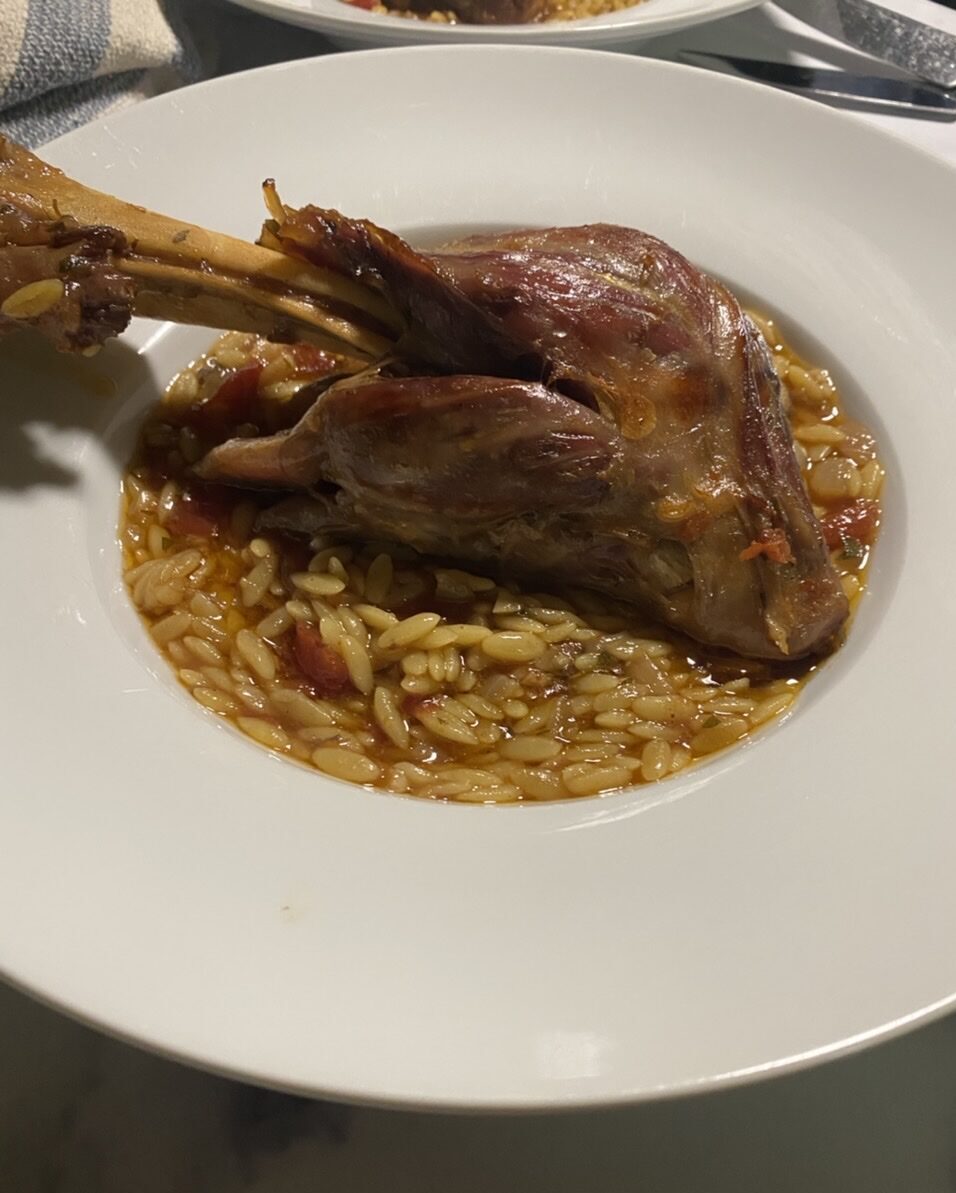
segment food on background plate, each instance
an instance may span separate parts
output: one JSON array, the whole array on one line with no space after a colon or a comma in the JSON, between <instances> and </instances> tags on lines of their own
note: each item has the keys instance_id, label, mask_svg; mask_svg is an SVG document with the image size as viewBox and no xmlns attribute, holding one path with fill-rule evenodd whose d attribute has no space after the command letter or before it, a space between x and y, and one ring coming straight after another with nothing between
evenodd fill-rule
<instances>
[{"instance_id":1,"label":"food on background plate","mask_svg":"<svg viewBox=\"0 0 956 1193\"><path fill-rule=\"evenodd\" d=\"M342 777L436 797L498 801L584 795L662 776L741 737L790 703L803 673L837 641L878 524L881 469L871 436L847 422L828 376L798 360L766 324L762 332L726 288L648 234L604 224L478 236L423 254L376 226L315 207L288 208L267 183L269 218L255 247L126 206L70 182L23 151L8 147L0 316L36 325L65 347L89 348L120 328L131 310L305 342L281 345L234 333L178 379L145 434L125 485L124 561L134 601L196 699L265 744Z\"/></svg>"},{"instance_id":2,"label":"food on background plate","mask_svg":"<svg viewBox=\"0 0 956 1193\"><path fill-rule=\"evenodd\" d=\"M406 3L383 4L375 0L343 0L351 5L377 14L421 19L443 24L507 25L575 20L593 17L635 6L641 0L456 0L452 5L438 7L430 0L410 0Z\"/></svg>"}]
</instances>

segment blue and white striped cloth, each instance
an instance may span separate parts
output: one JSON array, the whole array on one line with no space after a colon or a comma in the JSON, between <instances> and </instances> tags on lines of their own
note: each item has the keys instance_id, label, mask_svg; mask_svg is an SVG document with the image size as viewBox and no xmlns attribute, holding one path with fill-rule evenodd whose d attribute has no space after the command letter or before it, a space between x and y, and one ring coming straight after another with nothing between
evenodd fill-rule
<instances>
[{"instance_id":1,"label":"blue and white striped cloth","mask_svg":"<svg viewBox=\"0 0 956 1193\"><path fill-rule=\"evenodd\" d=\"M38 145L112 110L199 78L201 71L198 55L173 3L159 0L0 0L0 131L27 145Z\"/></svg>"}]
</instances>

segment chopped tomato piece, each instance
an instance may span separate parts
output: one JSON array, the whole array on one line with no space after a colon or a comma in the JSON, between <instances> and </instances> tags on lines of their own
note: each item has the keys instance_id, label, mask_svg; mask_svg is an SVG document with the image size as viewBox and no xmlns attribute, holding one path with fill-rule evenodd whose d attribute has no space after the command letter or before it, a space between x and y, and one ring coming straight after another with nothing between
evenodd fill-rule
<instances>
[{"instance_id":1,"label":"chopped tomato piece","mask_svg":"<svg viewBox=\"0 0 956 1193\"><path fill-rule=\"evenodd\" d=\"M187 420L193 427L210 431L230 429L238 424L255 420L259 379L264 367L259 361L254 361L226 374L217 389L205 400L190 407Z\"/></svg>"},{"instance_id":2,"label":"chopped tomato piece","mask_svg":"<svg viewBox=\"0 0 956 1193\"><path fill-rule=\"evenodd\" d=\"M827 546L832 550L844 545L851 539L868 546L873 544L880 523L881 511L879 503L873 499L859 498L828 513L820 520Z\"/></svg>"},{"instance_id":3,"label":"chopped tomato piece","mask_svg":"<svg viewBox=\"0 0 956 1193\"><path fill-rule=\"evenodd\" d=\"M179 537L199 537L208 538L219 534L227 527L235 499L234 495L211 488L187 489L169 511L165 525L172 535Z\"/></svg>"},{"instance_id":4,"label":"chopped tomato piece","mask_svg":"<svg viewBox=\"0 0 956 1193\"><path fill-rule=\"evenodd\" d=\"M312 624L296 623L293 645L293 654L297 665L309 682L315 695L321 698L332 698L340 696L353 687L347 666L342 658L322 640L320 631Z\"/></svg>"},{"instance_id":5,"label":"chopped tomato piece","mask_svg":"<svg viewBox=\"0 0 956 1193\"><path fill-rule=\"evenodd\" d=\"M232 407L236 404L248 400L256 394L259 378L263 370L263 365L256 361L252 361L227 374L222 382L210 399L211 402Z\"/></svg>"},{"instance_id":6,"label":"chopped tomato piece","mask_svg":"<svg viewBox=\"0 0 956 1193\"><path fill-rule=\"evenodd\" d=\"M782 530L776 529L764 533L740 553L739 557L741 561L748 561L764 554L770 561L782 564L793 562L793 554L788 540Z\"/></svg>"},{"instance_id":7,"label":"chopped tomato piece","mask_svg":"<svg viewBox=\"0 0 956 1193\"><path fill-rule=\"evenodd\" d=\"M299 342L290 346L291 353L295 366L297 374L311 374L322 375L333 371L339 365L337 357L311 344Z\"/></svg>"},{"instance_id":8,"label":"chopped tomato piece","mask_svg":"<svg viewBox=\"0 0 956 1193\"><path fill-rule=\"evenodd\" d=\"M435 698L412 694L404 695L400 702L401 711L407 716L418 717L419 713L438 710L439 705Z\"/></svg>"}]
</instances>

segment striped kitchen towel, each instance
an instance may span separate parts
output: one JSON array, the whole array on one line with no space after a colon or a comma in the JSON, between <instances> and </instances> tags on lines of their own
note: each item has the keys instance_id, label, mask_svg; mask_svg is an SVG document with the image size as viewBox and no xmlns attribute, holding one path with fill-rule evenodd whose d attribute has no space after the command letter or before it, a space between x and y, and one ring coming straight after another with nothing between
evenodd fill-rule
<instances>
[{"instance_id":1,"label":"striped kitchen towel","mask_svg":"<svg viewBox=\"0 0 956 1193\"><path fill-rule=\"evenodd\" d=\"M0 0L0 131L27 145L38 145L110 111L200 77L200 59L172 0Z\"/></svg>"}]
</instances>

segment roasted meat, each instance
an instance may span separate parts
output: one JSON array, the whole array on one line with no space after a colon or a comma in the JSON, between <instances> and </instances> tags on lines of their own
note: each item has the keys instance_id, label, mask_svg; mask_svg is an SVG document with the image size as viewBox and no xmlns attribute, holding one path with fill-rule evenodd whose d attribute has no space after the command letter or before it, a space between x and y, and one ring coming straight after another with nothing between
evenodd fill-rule
<instances>
[{"instance_id":1,"label":"roasted meat","mask_svg":"<svg viewBox=\"0 0 956 1193\"><path fill-rule=\"evenodd\" d=\"M596 589L641 606L703 643L766 659L792 659L824 650L847 616L847 604L797 468L772 361L760 334L729 291L661 241L638 231L605 225L514 232L474 238L423 254L377 226L314 207L287 209L267 182L268 221L256 247L91 192L10 143L0 141L0 321L32 324L65 347L88 348L122 326L129 312L308 340L352 355L354 374L327 387L295 427L278 435L223 443L198 464L202 476L237 485L271 487L290 494L263 517L307 536L321 531L393 537L426 552L513 573Z\"/></svg>"},{"instance_id":2,"label":"roasted meat","mask_svg":"<svg viewBox=\"0 0 956 1193\"><path fill-rule=\"evenodd\" d=\"M605 225L513 233L470 240L430 254L417 254L402 241L366 223L309 207L268 229L283 248L374 287L397 307L409 328L399 347L411 362L452 376L366 378L333 386L294 430L272 438L226 444L213 451L202 467L208 478L312 491L315 504L297 502L274 515L307 534L323 529L392 535L420 550L561 579L637 602L696 639L754 657L793 658L822 649L847 616L847 605L798 471L772 362L762 338L729 291L663 243L643 233Z\"/></svg>"}]
</instances>

